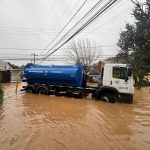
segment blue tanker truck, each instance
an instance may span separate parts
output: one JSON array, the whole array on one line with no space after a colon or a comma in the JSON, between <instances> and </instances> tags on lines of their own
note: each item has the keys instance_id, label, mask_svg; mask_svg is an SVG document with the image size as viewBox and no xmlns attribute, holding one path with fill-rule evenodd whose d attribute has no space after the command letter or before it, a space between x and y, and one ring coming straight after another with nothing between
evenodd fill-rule
<instances>
[{"instance_id":1,"label":"blue tanker truck","mask_svg":"<svg viewBox=\"0 0 150 150\"><path fill-rule=\"evenodd\" d=\"M133 103L133 86L132 73L130 65L122 64L105 64L100 77L100 81L97 87L92 87L86 86L87 78L85 67L80 65L78 66L53 66L55 65L50 66L30 65L29 65L25 68L23 72L22 79L23 82L27 82L27 83L26 87L25 85L22 90L24 90L29 93L35 93L49 95L55 95L57 96L64 95L64 96L80 98L84 97L91 93L92 97L97 100L99 99L107 101L113 103L118 99L122 99L129 103Z\"/></svg>"}]
</instances>

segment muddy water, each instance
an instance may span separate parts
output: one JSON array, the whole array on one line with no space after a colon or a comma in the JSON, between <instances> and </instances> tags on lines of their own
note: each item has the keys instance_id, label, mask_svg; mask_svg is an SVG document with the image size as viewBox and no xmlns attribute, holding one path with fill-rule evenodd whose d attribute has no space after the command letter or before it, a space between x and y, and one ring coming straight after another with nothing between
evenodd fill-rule
<instances>
[{"instance_id":1,"label":"muddy water","mask_svg":"<svg viewBox=\"0 0 150 150\"><path fill-rule=\"evenodd\" d=\"M19 92L15 95L15 84L3 84L5 91L4 103L0 108L0 150L70 150L150 150L150 94L148 90L135 92L134 105L119 103L112 104L100 101L95 101L83 99L75 99L60 97L36 95L23 93Z\"/></svg>"}]
</instances>

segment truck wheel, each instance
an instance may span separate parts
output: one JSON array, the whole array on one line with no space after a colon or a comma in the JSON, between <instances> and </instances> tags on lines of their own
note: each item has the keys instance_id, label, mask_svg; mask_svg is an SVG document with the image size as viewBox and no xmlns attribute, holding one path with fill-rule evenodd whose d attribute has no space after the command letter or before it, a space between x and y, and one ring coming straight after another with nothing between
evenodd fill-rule
<instances>
[{"instance_id":1,"label":"truck wheel","mask_svg":"<svg viewBox=\"0 0 150 150\"><path fill-rule=\"evenodd\" d=\"M73 97L73 95L71 91L67 91L67 95L65 96L69 97Z\"/></svg>"},{"instance_id":2,"label":"truck wheel","mask_svg":"<svg viewBox=\"0 0 150 150\"><path fill-rule=\"evenodd\" d=\"M77 93L79 94L74 94L73 98L82 99L82 95L83 97L82 92Z\"/></svg>"},{"instance_id":3,"label":"truck wheel","mask_svg":"<svg viewBox=\"0 0 150 150\"><path fill-rule=\"evenodd\" d=\"M128 99L128 103L131 104L133 104L133 95L130 95Z\"/></svg>"},{"instance_id":4,"label":"truck wheel","mask_svg":"<svg viewBox=\"0 0 150 150\"><path fill-rule=\"evenodd\" d=\"M37 92L39 95L47 95L48 92L47 91L45 88L42 87L38 89Z\"/></svg>"},{"instance_id":5,"label":"truck wheel","mask_svg":"<svg viewBox=\"0 0 150 150\"><path fill-rule=\"evenodd\" d=\"M61 96L61 95L57 89L55 92L55 96Z\"/></svg>"},{"instance_id":6,"label":"truck wheel","mask_svg":"<svg viewBox=\"0 0 150 150\"><path fill-rule=\"evenodd\" d=\"M108 93L102 93L100 97L100 99L108 102L113 103L115 102L113 95L112 95Z\"/></svg>"},{"instance_id":7,"label":"truck wheel","mask_svg":"<svg viewBox=\"0 0 150 150\"><path fill-rule=\"evenodd\" d=\"M29 85L26 89L26 93L35 93L35 90L30 86Z\"/></svg>"}]
</instances>

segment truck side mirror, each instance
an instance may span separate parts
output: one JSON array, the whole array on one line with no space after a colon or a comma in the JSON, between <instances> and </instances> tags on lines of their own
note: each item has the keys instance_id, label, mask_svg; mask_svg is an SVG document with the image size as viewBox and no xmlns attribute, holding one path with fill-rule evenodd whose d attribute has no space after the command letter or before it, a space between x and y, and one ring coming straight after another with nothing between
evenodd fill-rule
<instances>
[{"instance_id":1,"label":"truck side mirror","mask_svg":"<svg viewBox=\"0 0 150 150\"><path fill-rule=\"evenodd\" d=\"M128 69L128 76L131 77L132 73L132 69L130 69L132 68Z\"/></svg>"}]
</instances>

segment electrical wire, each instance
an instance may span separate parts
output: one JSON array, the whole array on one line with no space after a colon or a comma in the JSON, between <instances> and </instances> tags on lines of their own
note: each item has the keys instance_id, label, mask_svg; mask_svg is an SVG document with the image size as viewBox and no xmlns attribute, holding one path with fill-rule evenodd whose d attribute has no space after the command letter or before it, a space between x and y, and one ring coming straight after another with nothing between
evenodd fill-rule
<instances>
[{"instance_id":1,"label":"electrical wire","mask_svg":"<svg viewBox=\"0 0 150 150\"><path fill-rule=\"evenodd\" d=\"M33 49L36 50L44 50L42 49ZM83 30L81 27L81 32ZM79 29L78 31L80 32ZM26 50L28 49L23 49ZM32 48L31 50L33 50ZM49 50L48 48L47 50ZM87 23L87 25L88 25L88 24ZM85 27L86 27L86 26L85 25ZM75 33L76 33L76 32L75 31ZM77 34L78 34L78 33L77 32Z\"/></svg>"},{"instance_id":2,"label":"electrical wire","mask_svg":"<svg viewBox=\"0 0 150 150\"><path fill-rule=\"evenodd\" d=\"M63 43L57 48L49 54L44 58L43 59L40 63L42 62L55 52L68 42L79 33L91 23L100 15L113 5L117 0L110 0L109 2L100 9L99 8L98 12L95 13L84 25L80 28L70 37Z\"/></svg>"},{"instance_id":3,"label":"electrical wire","mask_svg":"<svg viewBox=\"0 0 150 150\"><path fill-rule=\"evenodd\" d=\"M4 48L0 47L0 50L20 50L18 51L23 50L30 51L34 50L33 51L37 50L40 51L45 49L39 48L38 49L32 48L10 48L12 47L8 48ZM90 47L92 48L96 48L109 47L114 47L117 45L100 45L102 46ZM69 48L61 48L61 50L66 50ZM47 50L49 50L48 48ZM86 48L86 47L85 46L85 48ZM0 54L1 54L1 53L0 52ZM8 55L9 55L9 54L8 53Z\"/></svg>"},{"instance_id":4,"label":"electrical wire","mask_svg":"<svg viewBox=\"0 0 150 150\"><path fill-rule=\"evenodd\" d=\"M103 2L103 0L99 0L86 14L71 28L58 42L50 49L47 53L51 51L51 49L53 49L65 39L68 34L69 36L70 31L71 33L73 29L74 31L75 29L78 25L80 23L89 15Z\"/></svg>"},{"instance_id":5,"label":"electrical wire","mask_svg":"<svg viewBox=\"0 0 150 150\"><path fill-rule=\"evenodd\" d=\"M79 12L83 7L88 0L85 0L78 10L76 12L67 23L60 31L48 45L46 48L47 49L56 39L64 30L68 25L74 18Z\"/></svg>"},{"instance_id":6,"label":"electrical wire","mask_svg":"<svg viewBox=\"0 0 150 150\"><path fill-rule=\"evenodd\" d=\"M11 57L1 57L3 58L0 57L1 60L29 60L34 59L30 57L26 58L22 57L23 58L19 57L21 58ZM64 55L60 56L62 57L58 57L47 59L48 61L51 60L55 60L53 61L58 60L67 60L62 56L66 56ZM110 57L114 57L117 55L102 55L96 58L91 58L94 59L106 58ZM36 58L36 60L40 60L43 58ZM68 56L70 55L65 55ZM83 55L82 57L84 57ZM85 55L85 57L86 57L86 56Z\"/></svg>"}]
</instances>

